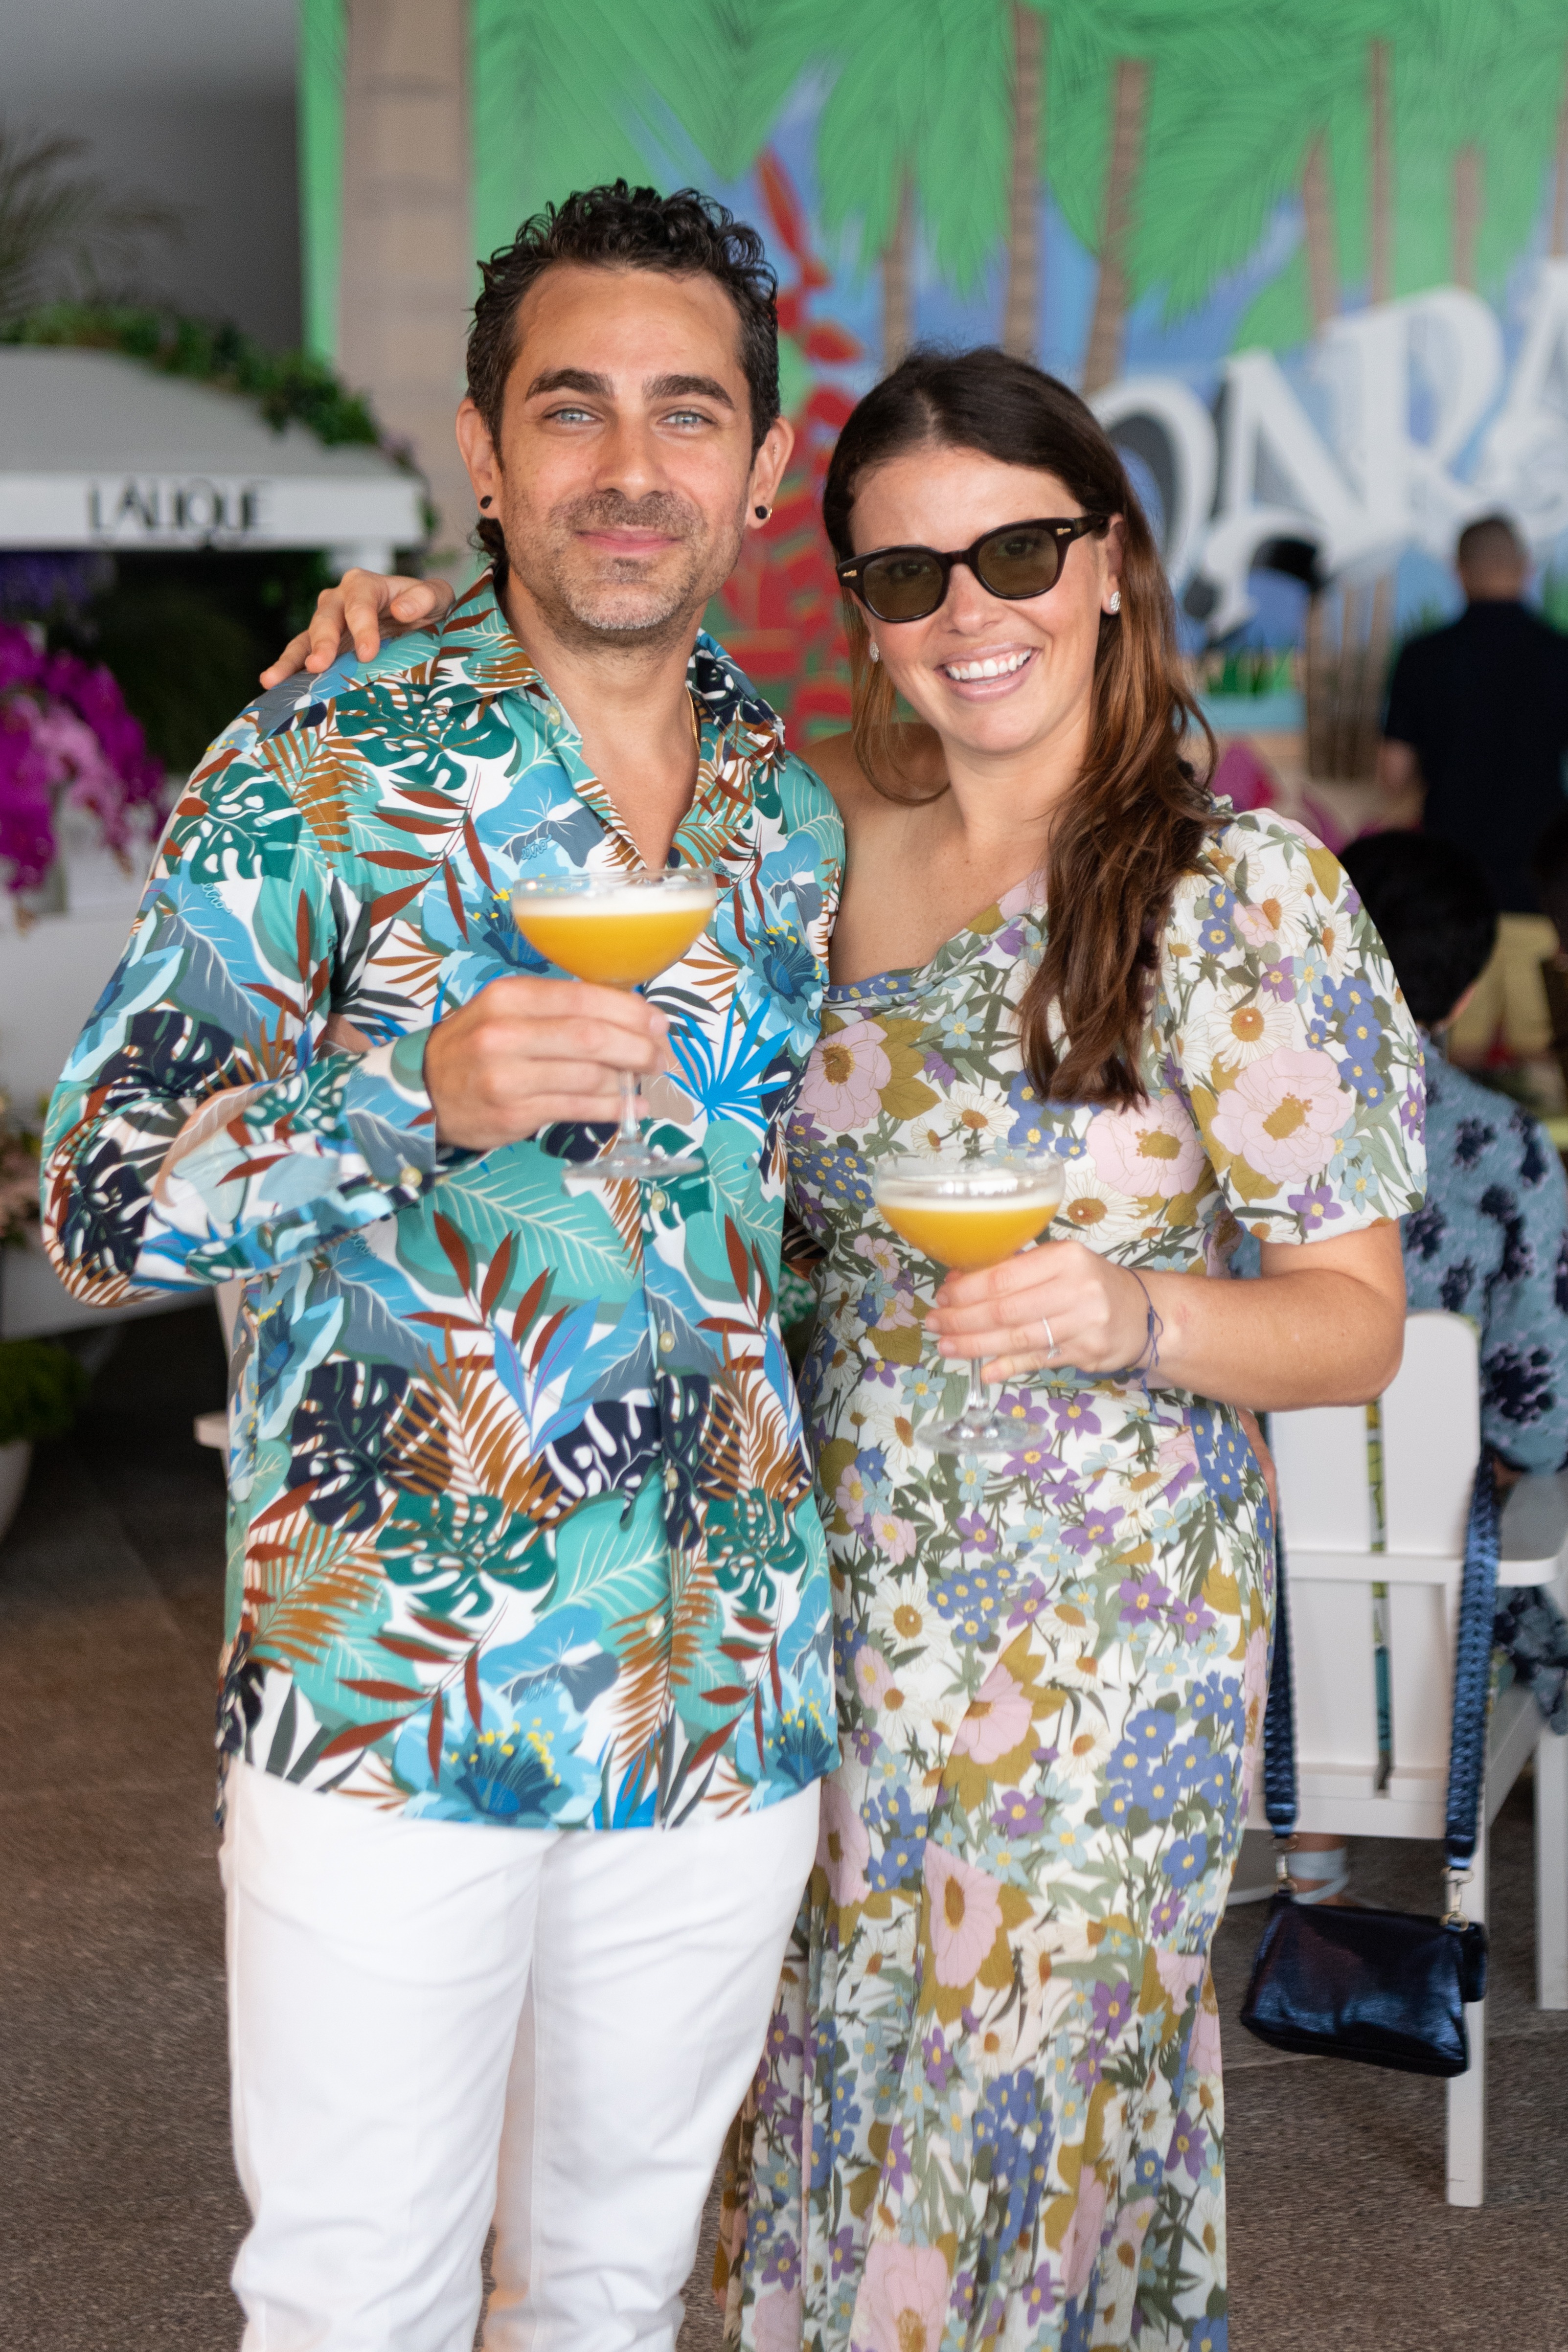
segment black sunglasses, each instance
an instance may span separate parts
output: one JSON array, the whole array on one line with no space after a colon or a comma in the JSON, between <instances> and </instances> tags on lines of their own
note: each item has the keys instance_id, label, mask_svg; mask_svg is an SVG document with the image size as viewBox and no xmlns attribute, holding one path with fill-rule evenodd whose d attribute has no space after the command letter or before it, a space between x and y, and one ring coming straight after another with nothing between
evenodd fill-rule
<instances>
[{"instance_id":1,"label":"black sunglasses","mask_svg":"<svg viewBox=\"0 0 1568 2352\"><path fill-rule=\"evenodd\" d=\"M837 575L877 619L888 623L913 622L934 614L946 596L952 568L964 563L990 593L1005 601L1021 601L1050 591L1060 576L1068 547L1078 538L1104 530L1110 519L1107 515L1087 514L1068 519L1045 519L1013 523L984 533L965 550L944 552L921 545L890 547L837 564Z\"/></svg>"}]
</instances>

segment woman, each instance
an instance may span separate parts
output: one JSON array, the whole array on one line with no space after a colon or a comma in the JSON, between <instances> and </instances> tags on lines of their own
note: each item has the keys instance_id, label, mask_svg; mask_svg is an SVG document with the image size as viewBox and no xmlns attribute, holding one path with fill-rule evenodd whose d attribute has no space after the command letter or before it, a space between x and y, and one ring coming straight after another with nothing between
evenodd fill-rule
<instances>
[{"instance_id":1,"label":"woman","mask_svg":"<svg viewBox=\"0 0 1568 2352\"><path fill-rule=\"evenodd\" d=\"M1159 560L1116 453L1081 402L1019 361L915 356L864 400L838 441L824 496L827 531L858 593L854 750L826 755L851 845L829 1008L790 1134L795 1199L825 1249L821 1318L804 1375L837 1573L843 1767L825 1791L824 1837L760 2088L741 2297L745 2341L865 2348L1219 2344L1224 2338L1223 2115L1208 1951L1235 1856L1265 1678L1271 1598L1267 1498L1236 1409L1346 1401L1377 1392L1397 1366L1404 1296L1395 1217L1420 1199L1418 1049L1390 971L1333 860L1297 829L1251 817L1226 825L1180 756L1187 703ZM952 1149L976 1134L1064 1156L1066 1239L945 1282L871 1215L867 1169L885 1152ZM932 1334L948 1360L981 1354L1021 1425L1016 1455L998 1471L921 1449ZM916 798L896 772L895 695L939 738L948 786ZM1213 1283L1242 1218L1262 1242L1261 1284ZM1058 576L1031 596L1042 559L1019 522L1063 518ZM868 566L875 550L973 550L942 587L922 558Z\"/></svg>"},{"instance_id":2,"label":"woman","mask_svg":"<svg viewBox=\"0 0 1568 2352\"><path fill-rule=\"evenodd\" d=\"M1238 1843L1266 1676L1271 1601L1268 1505L1238 1412L1374 1395L1398 1365L1404 1303L1397 1218L1421 1197L1419 1050L1389 969L1333 859L1295 826L1220 813L1181 754L1194 712L1182 681L1169 597L1151 536L1113 446L1077 397L1023 362L982 352L911 357L858 405L831 462L824 515L850 593L856 731L816 755L843 807L850 854L823 1037L801 1090L790 1139L796 1208L821 1251L820 1318L803 1376L834 1557L843 1766L825 1790L824 1833L761 2074L731 2316L757 2352L954 2352L957 2347L1220 2346L1226 2301L1219 2039L1206 1959ZM884 1153L951 1150L992 1137L1065 1159L1067 1233L994 1271L946 1278L875 1217L868 1171ZM932 1457L916 1427L942 1401L934 1351L955 1377L979 1355L1019 1423L1017 1453L1001 1468ZM1262 1281L1216 1282L1240 1217L1261 1240ZM899 697L930 733L894 727Z\"/></svg>"}]
</instances>

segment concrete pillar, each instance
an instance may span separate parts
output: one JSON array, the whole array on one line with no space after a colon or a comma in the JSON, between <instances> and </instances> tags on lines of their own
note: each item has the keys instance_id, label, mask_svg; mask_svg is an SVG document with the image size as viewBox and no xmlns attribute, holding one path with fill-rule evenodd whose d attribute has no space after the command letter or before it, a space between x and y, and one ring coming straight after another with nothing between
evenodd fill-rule
<instances>
[{"instance_id":1,"label":"concrete pillar","mask_svg":"<svg viewBox=\"0 0 1568 2352\"><path fill-rule=\"evenodd\" d=\"M456 447L452 420L464 386L464 346L476 282L470 234L467 0L349 0L339 364L346 382L369 393L384 428L410 443L439 513L433 545L450 567L454 551L464 551L476 517L471 490ZM465 581L474 568L466 552L458 562Z\"/></svg>"}]
</instances>

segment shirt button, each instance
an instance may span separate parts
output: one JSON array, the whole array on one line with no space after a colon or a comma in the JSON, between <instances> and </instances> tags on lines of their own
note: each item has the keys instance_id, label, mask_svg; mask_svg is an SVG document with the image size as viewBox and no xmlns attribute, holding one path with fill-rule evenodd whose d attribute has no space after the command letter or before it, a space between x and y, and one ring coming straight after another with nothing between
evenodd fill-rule
<instances>
[{"instance_id":1,"label":"shirt button","mask_svg":"<svg viewBox=\"0 0 1568 2352\"><path fill-rule=\"evenodd\" d=\"M672 1491L679 1486L679 1473L674 1465L668 1465L664 1474L664 1481L667 1490Z\"/></svg>"},{"instance_id":2,"label":"shirt button","mask_svg":"<svg viewBox=\"0 0 1568 2352\"><path fill-rule=\"evenodd\" d=\"M405 1164L399 1170L397 1180L399 1188L412 1192L418 1192L421 1182L420 1172L411 1165Z\"/></svg>"},{"instance_id":3,"label":"shirt button","mask_svg":"<svg viewBox=\"0 0 1568 2352\"><path fill-rule=\"evenodd\" d=\"M667 1354L672 1350L675 1345L675 1335L669 1329L659 1333L658 1343L659 1352Z\"/></svg>"},{"instance_id":4,"label":"shirt button","mask_svg":"<svg viewBox=\"0 0 1568 2352\"><path fill-rule=\"evenodd\" d=\"M650 1207L653 1212L659 1213L665 1210L668 1205L668 1196L663 1190L655 1190L650 1195Z\"/></svg>"}]
</instances>

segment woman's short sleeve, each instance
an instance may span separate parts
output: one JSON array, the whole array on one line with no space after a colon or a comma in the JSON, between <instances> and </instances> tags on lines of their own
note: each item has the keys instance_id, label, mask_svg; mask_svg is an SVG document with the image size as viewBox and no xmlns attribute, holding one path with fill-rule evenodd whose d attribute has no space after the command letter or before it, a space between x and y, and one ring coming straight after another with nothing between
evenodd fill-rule
<instances>
[{"instance_id":1,"label":"woman's short sleeve","mask_svg":"<svg viewBox=\"0 0 1568 2352\"><path fill-rule=\"evenodd\" d=\"M1233 820L1195 874L1178 886L1163 950L1161 1027L1225 1198L1239 1223L1263 1242L1302 1243L1354 1231L1417 1209L1426 1187L1421 1043L1386 953L1339 861L1302 827L1261 812Z\"/></svg>"}]
</instances>

